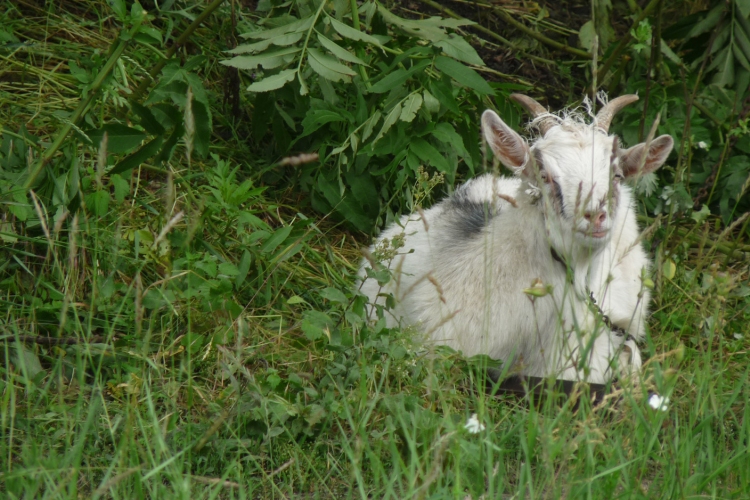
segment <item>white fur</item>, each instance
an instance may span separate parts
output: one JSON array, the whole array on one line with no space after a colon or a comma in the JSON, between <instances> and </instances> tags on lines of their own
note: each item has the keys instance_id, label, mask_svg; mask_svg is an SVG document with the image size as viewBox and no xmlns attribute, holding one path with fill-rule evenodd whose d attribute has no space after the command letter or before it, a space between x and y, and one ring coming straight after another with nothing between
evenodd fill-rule
<instances>
[{"instance_id":1,"label":"white fur","mask_svg":"<svg viewBox=\"0 0 750 500\"><path fill-rule=\"evenodd\" d=\"M484 134L495 153L518 177L479 176L463 185L449 198L419 215L406 216L383 232L372 248L403 233L405 245L386 265L394 272L391 281L382 288L374 279L363 280L362 290L374 304L384 304L384 295L393 293L397 306L386 314L388 325L416 325L430 342L451 346L467 355L484 354L511 364L518 373L603 383L613 377L616 367L629 364L628 370L638 370L642 363L636 342L627 340L629 351L621 349L626 338L613 334L596 316L586 298L589 289L614 324L625 329L637 341L644 337L649 291L641 281L650 263L640 243L631 189L612 179L611 157L614 137L576 119L566 119L530 146L489 110L483 117ZM471 220L466 207L486 203L486 213L493 216L470 235ZM561 213L555 210L556 198L553 183L544 181L533 160L540 157L546 176L558 182L564 202ZM544 296L534 296L523 291L539 281L552 292ZM596 228L583 215L604 211L604 221ZM566 261L573 273L570 279L564 265L552 258L551 247ZM594 231L607 232L605 237L592 237ZM656 156L662 163L666 156L661 149ZM660 164L645 165L654 171ZM365 276L365 261L359 276Z\"/></svg>"}]
</instances>

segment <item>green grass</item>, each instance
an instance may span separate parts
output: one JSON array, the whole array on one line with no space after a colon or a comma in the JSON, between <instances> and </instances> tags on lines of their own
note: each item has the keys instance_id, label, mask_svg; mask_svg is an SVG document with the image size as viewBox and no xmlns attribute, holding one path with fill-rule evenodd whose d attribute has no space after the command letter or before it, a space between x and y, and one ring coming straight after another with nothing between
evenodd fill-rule
<instances>
[{"instance_id":1,"label":"green grass","mask_svg":"<svg viewBox=\"0 0 750 500\"><path fill-rule=\"evenodd\" d=\"M0 204L0 490L6 498L666 498L744 498L750 490L750 308L746 254L726 256L741 246L742 219L729 231L713 216L699 223L687 217L658 221L646 245L655 256L655 289L643 384L593 408L584 394L535 402L485 395L484 359L467 359L442 347L425 351L410 332L391 330L364 321L364 303L352 287L365 237L314 211L289 180L295 174L265 156L267 144L247 142L248 124L234 119L220 100L225 74L216 64L224 47L217 41L230 30L228 5L213 14L178 55L185 62L200 48L207 57L196 67L208 92L214 123L210 154L186 156L182 138L172 159L123 173L121 182L105 172L124 156L100 154L72 131L33 188L35 198L19 191L29 167L48 148L106 59L120 23L103 2L73 2L45 7L25 1L0 3L2 31L17 38L0 50L0 120L3 137ZM154 50L132 44L77 128L84 131L127 115L124 100L154 65ZM153 23L155 27L183 32L191 20L178 12ZM655 411L645 401L649 388L671 398L667 412ZM486 429L471 435L464 426L474 412ZM70 339L69 345L24 341L28 336ZM70 60L86 68L77 80L69 70ZM103 211L91 194L105 191L107 204ZM202 4L185 3L192 17Z\"/></svg>"}]
</instances>

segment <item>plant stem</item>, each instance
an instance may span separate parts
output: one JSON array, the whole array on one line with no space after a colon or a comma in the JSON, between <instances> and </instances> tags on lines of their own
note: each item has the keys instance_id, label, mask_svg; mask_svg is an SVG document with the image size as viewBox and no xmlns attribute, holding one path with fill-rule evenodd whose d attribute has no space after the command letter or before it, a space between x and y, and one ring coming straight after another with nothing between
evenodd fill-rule
<instances>
[{"instance_id":1,"label":"plant stem","mask_svg":"<svg viewBox=\"0 0 750 500\"><path fill-rule=\"evenodd\" d=\"M361 31L358 8L357 0L350 0L351 7L352 21L352 27L358 31ZM362 65L358 65L358 69L365 85L369 88L372 86L369 80L369 76L367 75L366 68ZM364 61L364 51L362 47L358 45L355 51L357 55L360 59Z\"/></svg>"},{"instance_id":2,"label":"plant stem","mask_svg":"<svg viewBox=\"0 0 750 500\"><path fill-rule=\"evenodd\" d=\"M45 166L51 159L58 150L75 124L80 120L86 110L93 101L104 82L111 72L117 61L129 44L133 37L128 37L128 40L117 39L115 43L115 47L106 63L99 72L90 89L88 94L81 102L66 124L65 123L52 144L45 151L31 170L23 186L23 191L28 191L34 183Z\"/></svg>"}]
</instances>

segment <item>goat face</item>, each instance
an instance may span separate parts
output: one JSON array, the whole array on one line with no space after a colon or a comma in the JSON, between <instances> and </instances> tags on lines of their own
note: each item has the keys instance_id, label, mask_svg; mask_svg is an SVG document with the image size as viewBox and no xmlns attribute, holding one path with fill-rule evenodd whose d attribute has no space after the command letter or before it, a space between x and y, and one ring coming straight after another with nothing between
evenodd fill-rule
<instances>
[{"instance_id":1,"label":"goat face","mask_svg":"<svg viewBox=\"0 0 750 500\"><path fill-rule=\"evenodd\" d=\"M582 120L574 116L561 119L551 115L532 99L514 94L513 98L531 112L542 135L530 146L492 111L486 110L482 117L483 133L492 150L502 163L512 170L528 184L527 192L539 198L551 244L556 250L565 254L581 249L590 254L608 244L620 210L629 210L629 202L621 204L622 180L654 171L664 163L673 146L672 137L665 135L654 139L649 145L641 144L626 150L619 149L617 137L608 135L607 131L611 118L620 107L637 100L637 96L624 96L612 101L601 110L592 124L584 124Z\"/></svg>"}]
</instances>

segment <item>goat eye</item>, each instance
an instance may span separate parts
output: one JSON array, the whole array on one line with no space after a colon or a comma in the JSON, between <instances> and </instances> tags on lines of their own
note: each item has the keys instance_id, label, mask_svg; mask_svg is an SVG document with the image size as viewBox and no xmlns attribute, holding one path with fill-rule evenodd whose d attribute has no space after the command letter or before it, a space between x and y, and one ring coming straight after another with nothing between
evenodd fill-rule
<instances>
[{"instance_id":1,"label":"goat eye","mask_svg":"<svg viewBox=\"0 0 750 500\"><path fill-rule=\"evenodd\" d=\"M541 180L547 183L549 178L547 172L544 170L540 170L539 172Z\"/></svg>"},{"instance_id":2,"label":"goat eye","mask_svg":"<svg viewBox=\"0 0 750 500\"><path fill-rule=\"evenodd\" d=\"M620 181L624 179L624 175L621 173L615 173L614 175L614 179L618 181Z\"/></svg>"}]
</instances>

